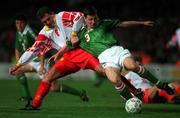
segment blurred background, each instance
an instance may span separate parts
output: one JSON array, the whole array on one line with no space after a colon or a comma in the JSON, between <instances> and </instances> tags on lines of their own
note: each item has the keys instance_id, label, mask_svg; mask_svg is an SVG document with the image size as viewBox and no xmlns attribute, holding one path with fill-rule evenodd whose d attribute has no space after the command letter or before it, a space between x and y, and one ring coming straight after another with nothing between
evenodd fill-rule
<instances>
[{"instance_id":1,"label":"blurred background","mask_svg":"<svg viewBox=\"0 0 180 118\"><path fill-rule=\"evenodd\" d=\"M179 58L178 46L173 47L169 49L166 49L166 44L171 38L174 32L177 28L180 17L180 11L179 6L176 0L160 0L156 1L144 0L18 0L14 1L10 0L6 0L6 3L0 4L0 15L1 13L0 22L0 56L1 54L0 62L11 62L13 58L14 54L14 42L15 38L14 32L15 30L13 18L16 13L23 12L27 15L30 25L35 28L41 30L41 25L36 16L36 12L39 7L44 6L48 6L56 12L64 10L71 10L80 11L87 5L94 5L98 9L100 18L117 18L121 20L121 21L126 20L151 20L155 22L155 27L151 28L138 27L126 29L118 29L116 33L121 41L121 45L129 49L133 52L137 54L144 55L144 57L147 57L145 61L149 62L160 63L170 63L174 64Z\"/></svg>"},{"instance_id":2,"label":"blurred background","mask_svg":"<svg viewBox=\"0 0 180 118\"><path fill-rule=\"evenodd\" d=\"M98 9L98 13L101 18L113 18L122 20L151 20L155 22L155 26L151 28L140 27L136 27L124 29L117 29L114 31L124 47L127 48L134 54L142 56L144 64L169 64L178 66L179 58L180 54L178 49L178 45L173 46L175 47L167 48L166 45L170 41L172 36L178 27L178 24L180 20L180 12L179 5L177 0L159 0L155 1L149 0L12 0L6 0L6 3L1 3L0 6L0 53L1 57L0 60L1 64L8 63L13 63L14 57L14 50L15 32L14 17L16 13L22 12L26 14L28 18L30 26L40 30L42 27L39 21L36 17L36 12L40 6L48 6L57 13L64 10L71 11L69 10L77 11L81 11L85 6L90 5L94 5Z\"/></svg>"}]
</instances>

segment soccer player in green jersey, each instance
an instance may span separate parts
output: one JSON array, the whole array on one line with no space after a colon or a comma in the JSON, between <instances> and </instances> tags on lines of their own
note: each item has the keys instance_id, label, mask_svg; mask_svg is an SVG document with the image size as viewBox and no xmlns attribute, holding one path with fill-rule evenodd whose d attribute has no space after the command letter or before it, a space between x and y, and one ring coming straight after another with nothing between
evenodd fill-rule
<instances>
[{"instance_id":1,"label":"soccer player in green jersey","mask_svg":"<svg viewBox=\"0 0 180 118\"><path fill-rule=\"evenodd\" d=\"M17 14L15 18L15 25L17 30L16 33L15 48L15 52L16 62L18 61L21 56L27 49L33 45L36 39L36 35L37 31L32 29L28 24L28 22L26 16L23 14ZM46 69L47 70L49 68L47 63L47 59L46 62L43 56L42 58L35 58L20 68L18 69L16 77L22 87L22 95L20 99L18 100L23 101L29 101L32 99L28 85L27 78L25 75L26 72L38 72L41 79Z\"/></svg>"},{"instance_id":2,"label":"soccer player in green jersey","mask_svg":"<svg viewBox=\"0 0 180 118\"><path fill-rule=\"evenodd\" d=\"M98 59L93 56L82 49L80 48L76 48L75 50L69 51L64 54L60 60L57 60L53 66L45 75L39 86L31 105L24 108L24 110L37 110L40 106L43 100L49 91L50 86L51 88L51 83L57 79L58 77L62 77L68 74L76 72L80 70L81 69L90 69L95 70L100 73L104 75L104 70L99 63ZM64 29L69 30L72 34L70 35L68 40L71 39L71 36L74 37L76 36L75 31L73 29L74 27L70 26L73 24L76 29L77 20L79 18L79 21L81 17L74 17L72 15L76 15L77 14L66 12L59 12L61 13L55 16L52 12L47 12L47 8L40 8L39 12L38 10L38 15L42 23L48 26L57 29L53 26L58 26L53 24L57 21L59 22L58 29L60 30L54 30L57 36L62 36L64 37L59 37L57 40L52 38L53 39L46 37L50 34L48 32L44 32L44 27L42 30L41 35L38 36L39 40L37 38L36 44L38 45L34 45L31 49L35 49L33 50L27 50L30 51L26 53L24 57L29 57L38 51L40 52L44 51L40 49L47 49L46 47L49 46L50 49L55 48L59 50L56 56L58 57L59 55L59 51L64 50L63 46L64 47L67 47L66 42L62 42L63 44L64 45L59 45L61 40L67 40L67 36L59 35L60 34L64 33ZM16 70L20 67L24 65L24 64L29 59L25 58L19 58L22 59L20 63L15 67L10 69L10 74L16 74ZM131 87L133 85L129 86L132 91L134 95L140 96L142 92L133 87ZM133 96L129 93L131 92L125 92L127 93L125 97L128 99L132 97ZM119 87L119 80L112 84L117 85L116 87ZM73 19L74 18L75 20L74 24L72 23ZM41 46L39 50L39 44L44 47L42 47ZM58 44L56 45L48 45L50 44ZM49 43L42 43L46 41ZM60 15L62 15L60 17L56 17ZM67 23L71 23L68 26ZM37 55L36 53L34 56ZM63 24L60 23L65 23ZM59 28L64 28L62 29ZM74 33L71 32L73 31ZM23 62L24 59L24 63Z\"/></svg>"},{"instance_id":3,"label":"soccer player in green jersey","mask_svg":"<svg viewBox=\"0 0 180 118\"><path fill-rule=\"evenodd\" d=\"M97 12L95 8L93 7L86 7L85 11L84 9L85 24L78 33L78 35L80 42L79 46L88 52L97 57L105 69L105 72L107 76L112 82L117 83L115 82L119 79L116 78L121 78L120 75L120 71L123 67L127 69L127 70L131 70L137 73L141 76L149 79L150 82L157 85L160 89L164 89L166 91L170 94L174 94L174 91L169 87L167 83L164 83L160 81L150 72L144 67L136 64L132 57L130 52L128 51L130 50L125 49L121 46L119 46L119 39L115 38L111 30L115 27L125 27L134 26L138 25L153 26L153 22L149 21L127 21L121 22L118 20L102 20L98 19ZM115 88L118 90L122 93L127 90L123 82L122 82L121 86ZM77 45L77 41L72 40L72 45L73 45L74 41Z\"/></svg>"},{"instance_id":4,"label":"soccer player in green jersey","mask_svg":"<svg viewBox=\"0 0 180 118\"><path fill-rule=\"evenodd\" d=\"M15 18L15 25L17 30L16 32L15 49L15 53L16 61L19 60L20 57L22 53L26 51L27 48L31 47L31 45L35 42L35 38L36 36L34 32L27 23L27 19L24 14L18 14ZM22 75L17 76L17 79L20 83L22 87L22 98L21 96L20 100L28 100L32 99L31 96L30 91L28 85L26 76L24 74L20 74ZM32 66L31 65L27 65L29 66L27 67L32 69Z\"/></svg>"}]
</instances>

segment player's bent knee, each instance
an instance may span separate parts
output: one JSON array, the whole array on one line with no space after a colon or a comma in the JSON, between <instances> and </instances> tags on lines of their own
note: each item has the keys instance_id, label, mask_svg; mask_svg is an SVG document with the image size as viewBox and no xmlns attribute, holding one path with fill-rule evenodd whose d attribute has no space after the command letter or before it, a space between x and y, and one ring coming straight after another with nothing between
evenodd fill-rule
<instances>
[{"instance_id":1,"label":"player's bent knee","mask_svg":"<svg viewBox=\"0 0 180 118\"><path fill-rule=\"evenodd\" d=\"M101 65L97 65L99 66L96 66L95 71L99 73L100 74L105 76L106 75L104 69Z\"/></svg>"}]
</instances>

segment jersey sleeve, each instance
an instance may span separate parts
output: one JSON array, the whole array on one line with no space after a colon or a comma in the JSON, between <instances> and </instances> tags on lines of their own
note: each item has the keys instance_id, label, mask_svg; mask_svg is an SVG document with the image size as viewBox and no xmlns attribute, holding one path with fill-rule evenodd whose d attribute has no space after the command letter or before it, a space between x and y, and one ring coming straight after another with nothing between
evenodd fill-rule
<instances>
[{"instance_id":1,"label":"jersey sleeve","mask_svg":"<svg viewBox=\"0 0 180 118\"><path fill-rule=\"evenodd\" d=\"M29 31L27 34L27 37L29 41L29 43L32 43L28 45L32 46L36 39L36 36L31 34Z\"/></svg>"},{"instance_id":2,"label":"jersey sleeve","mask_svg":"<svg viewBox=\"0 0 180 118\"><path fill-rule=\"evenodd\" d=\"M35 35L36 30L35 29L33 30L29 27L28 31L30 36L35 39L36 37L36 33Z\"/></svg>"},{"instance_id":3,"label":"jersey sleeve","mask_svg":"<svg viewBox=\"0 0 180 118\"><path fill-rule=\"evenodd\" d=\"M117 19L112 20L114 19L106 19L102 21L104 27L108 28L106 29L111 29L117 26L117 25L120 21Z\"/></svg>"},{"instance_id":4,"label":"jersey sleeve","mask_svg":"<svg viewBox=\"0 0 180 118\"><path fill-rule=\"evenodd\" d=\"M51 49L52 49L52 47L50 39L46 37L46 35L45 31L41 30L39 34L36 41L35 42L32 46L33 47L28 48L23 54L20 58L18 62L22 64L26 64L27 63L33 59L37 56L41 56L45 54L45 53Z\"/></svg>"},{"instance_id":5,"label":"jersey sleeve","mask_svg":"<svg viewBox=\"0 0 180 118\"><path fill-rule=\"evenodd\" d=\"M45 26L40 32L38 36L37 35L37 40L35 42L32 46L32 47L27 50L34 53L38 56L41 56L45 54L45 53L51 49L52 49L52 44L50 39L51 33L52 30L48 29L47 30Z\"/></svg>"},{"instance_id":6,"label":"jersey sleeve","mask_svg":"<svg viewBox=\"0 0 180 118\"><path fill-rule=\"evenodd\" d=\"M64 11L63 13L62 11L62 18L63 24L64 26L68 26L72 27L72 31L79 31L82 26L83 22L83 17L84 17L83 13L79 12L68 12Z\"/></svg>"},{"instance_id":7,"label":"jersey sleeve","mask_svg":"<svg viewBox=\"0 0 180 118\"><path fill-rule=\"evenodd\" d=\"M74 22L72 29L72 31L78 32L80 29L82 27L84 18L83 19L83 14L79 12L76 12L78 13L74 13L76 14L74 19L73 20L73 24Z\"/></svg>"}]
</instances>

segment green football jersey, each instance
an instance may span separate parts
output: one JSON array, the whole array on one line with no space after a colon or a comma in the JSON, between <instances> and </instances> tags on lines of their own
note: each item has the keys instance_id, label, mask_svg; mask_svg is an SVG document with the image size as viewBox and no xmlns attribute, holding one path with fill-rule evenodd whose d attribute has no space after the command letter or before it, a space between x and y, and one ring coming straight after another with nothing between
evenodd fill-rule
<instances>
[{"instance_id":1,"label":"green football jersey","mask_svg":"<svg viewBox=\"0 0 180 118\"><path fill-rule=\"evenodd\" d=\"M30 47L32 46L35 41L35 34L29 26L27 25L22 33L17 31L16 34L15 48L22 54L23 53Z\"/></svg>"},{"instance_id":2,"label":"green football jersey","mask_svg":"<svg viewBox=\"0 0 180 118\"><path fill-rule=\"evenodd\" d=\"M85 28L83 28L79 31L78 36L80 40L80 44L79 46L88 52L97 57L100 53L109 48L113 46L118 44L118 42L117 38L115 38L112 32L112 28L114 28L119 22L119 20L103 20L93 29L89 30L89 31Z\"/></svg>"}]
</instances>

